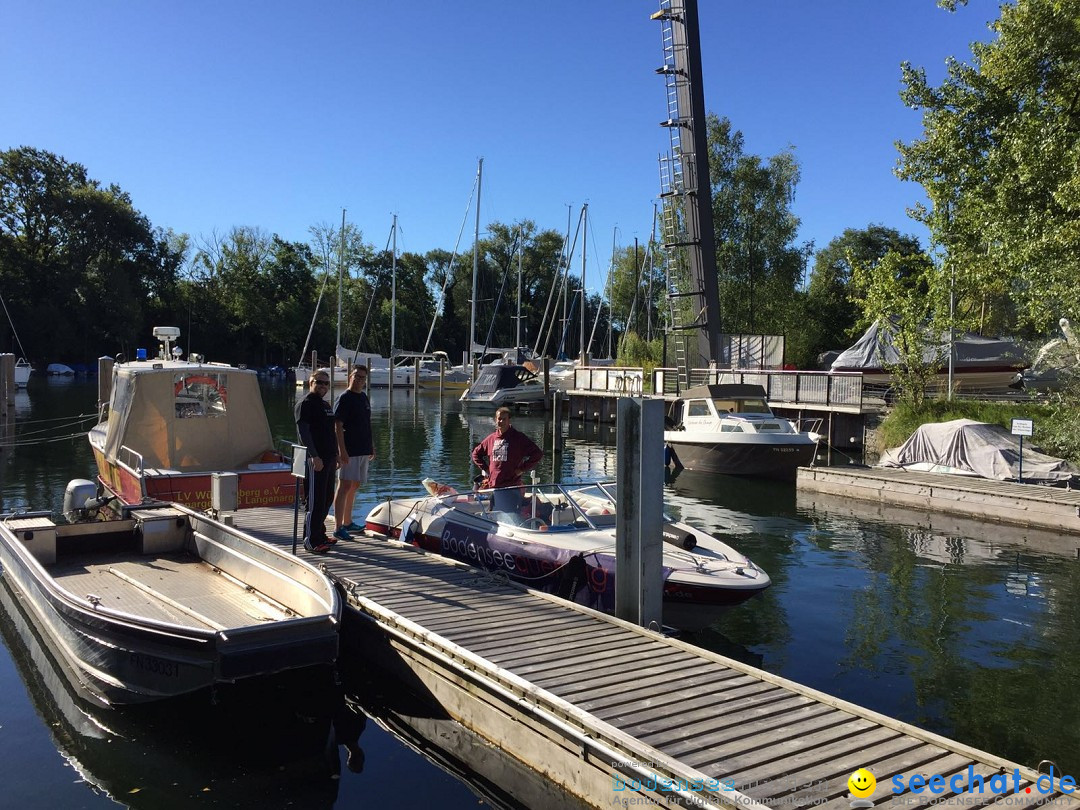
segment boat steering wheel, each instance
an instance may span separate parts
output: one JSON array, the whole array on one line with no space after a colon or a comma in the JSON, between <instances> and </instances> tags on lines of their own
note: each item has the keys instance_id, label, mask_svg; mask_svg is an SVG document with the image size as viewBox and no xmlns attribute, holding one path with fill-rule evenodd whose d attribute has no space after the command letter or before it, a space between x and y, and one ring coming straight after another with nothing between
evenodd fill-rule
<instances>
[{"instance_id":1,"label":"boat steering wheel","mask_svg":"<svg viewBox=\"0 0 1080 810\"><path fill-rule=\"evenodd\" d=\"M520 524L521 528L537 530L547 529L549 524L539 517L529 517Z\"/></svg>"}]
</instances>

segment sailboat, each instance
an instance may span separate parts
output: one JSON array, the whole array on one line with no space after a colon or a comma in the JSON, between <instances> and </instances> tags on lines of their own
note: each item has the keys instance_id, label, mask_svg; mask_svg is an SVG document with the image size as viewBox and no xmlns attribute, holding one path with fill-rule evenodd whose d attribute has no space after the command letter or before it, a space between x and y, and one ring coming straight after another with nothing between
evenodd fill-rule
<instances>
[{"instance_id":1,"label":"sailboat","mask_svg":"<svg viewBox=\"0 0 1080 810\"><path fill-rule=\"evenodd\" d=\"M26 388L29 380L33 372L33 367L25 358L26 353L15 329L14 324L2 295L0 295L0 302L7 318L13 335L22 355L16 361L14 371L14 382L16 389L21 388Z\"/></svg>"}]
</instances>

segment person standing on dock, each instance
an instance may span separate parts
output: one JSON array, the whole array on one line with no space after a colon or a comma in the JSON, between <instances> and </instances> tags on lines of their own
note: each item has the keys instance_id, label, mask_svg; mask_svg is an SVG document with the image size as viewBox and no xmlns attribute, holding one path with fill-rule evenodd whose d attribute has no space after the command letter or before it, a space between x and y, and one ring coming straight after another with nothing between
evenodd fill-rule
<instances>
[{"instance_id":1,"label":"person standing on dock","mask_svg":"<svg viewBox=\"0 0 1080 810\"><path fill-rule=\"evenodd\" d=\"M335 539L350 540L350 532L361 532L364 527L353 522L352 513L356 495L360 486L368 481L368 463L375 458L372 436L370 402L364 389L368 378L368 369L364 366L355 366L349 375L349 386L338 398L334 413L334 422L339 456L341 463L337 488L334 500Z\"/></svg>"},{"instance_id":2,"label":"person standing on dock","mask_svg":"<svg viewBox=\"0 0 1080 810\"><path fill-rule=\"evenodd\" d=\"M321 554L326 553L337 538L326 536L325 521L333 498L335 478L334 473L338 467L338 445L335 434L334 415L330 405L324 398L331 382L326 371L314 371L309 379L309 393L295 406L295 419L300 440L307 450L307 509L304 545L308 551Z\"/></svg>"},{"instance_id":3,"label":"person standing on dock","mask_svg":"<svg viewBox=\"0 0 1080 810\"><path fill-rule=\"evenodd\" d=\"M480 488L495 488L493 511L516 512L522 503L522 475L536 467L543 458L543 452L530 438L512 426L510 409L504 406L497 409L494 418L496 429L472 450L472 460L483 471L485 478Z\"/></svg>"}]
</instances>

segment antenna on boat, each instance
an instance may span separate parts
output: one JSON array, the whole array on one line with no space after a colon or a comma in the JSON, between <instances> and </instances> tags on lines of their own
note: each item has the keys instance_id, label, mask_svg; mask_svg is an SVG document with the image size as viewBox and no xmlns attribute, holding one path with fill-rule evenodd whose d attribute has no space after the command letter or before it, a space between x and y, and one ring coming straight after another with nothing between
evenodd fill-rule
<instances>
[{"instance_id":1,"label":"antenna on boat","mask_svg":"<svg viewBox=\"0 0 1080 810\"><path fill-rule=\"evenodd\" d=\"M173 359L173 349L171 344L178 339L180 335L180 331L179 327L170 326L160 327L153 327L152 333L155 339L157 339L161 345L159 353L159 357L164 360Z\"/></svg>"}]
</instances>

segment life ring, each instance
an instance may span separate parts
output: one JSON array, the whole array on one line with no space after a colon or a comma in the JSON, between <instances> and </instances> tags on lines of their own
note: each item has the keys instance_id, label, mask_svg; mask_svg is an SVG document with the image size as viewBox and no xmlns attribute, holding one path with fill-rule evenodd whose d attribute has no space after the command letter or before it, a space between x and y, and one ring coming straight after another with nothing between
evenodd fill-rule
<instances>
[{"instance_id":1,"label":"life ring","mask_svg":"<svg viewBox=\"0 0 1080 810\"><path fill-rule=\"evenodd\" d=\"M174 389L174 396L178 396L186 388L192 385L205 385L216 391L223 404L227 404L227 391L225 387L219 385L218 380L213 377L202 375L191 375L183 378L176 382Z\"/></svg>"}]
</instances>

